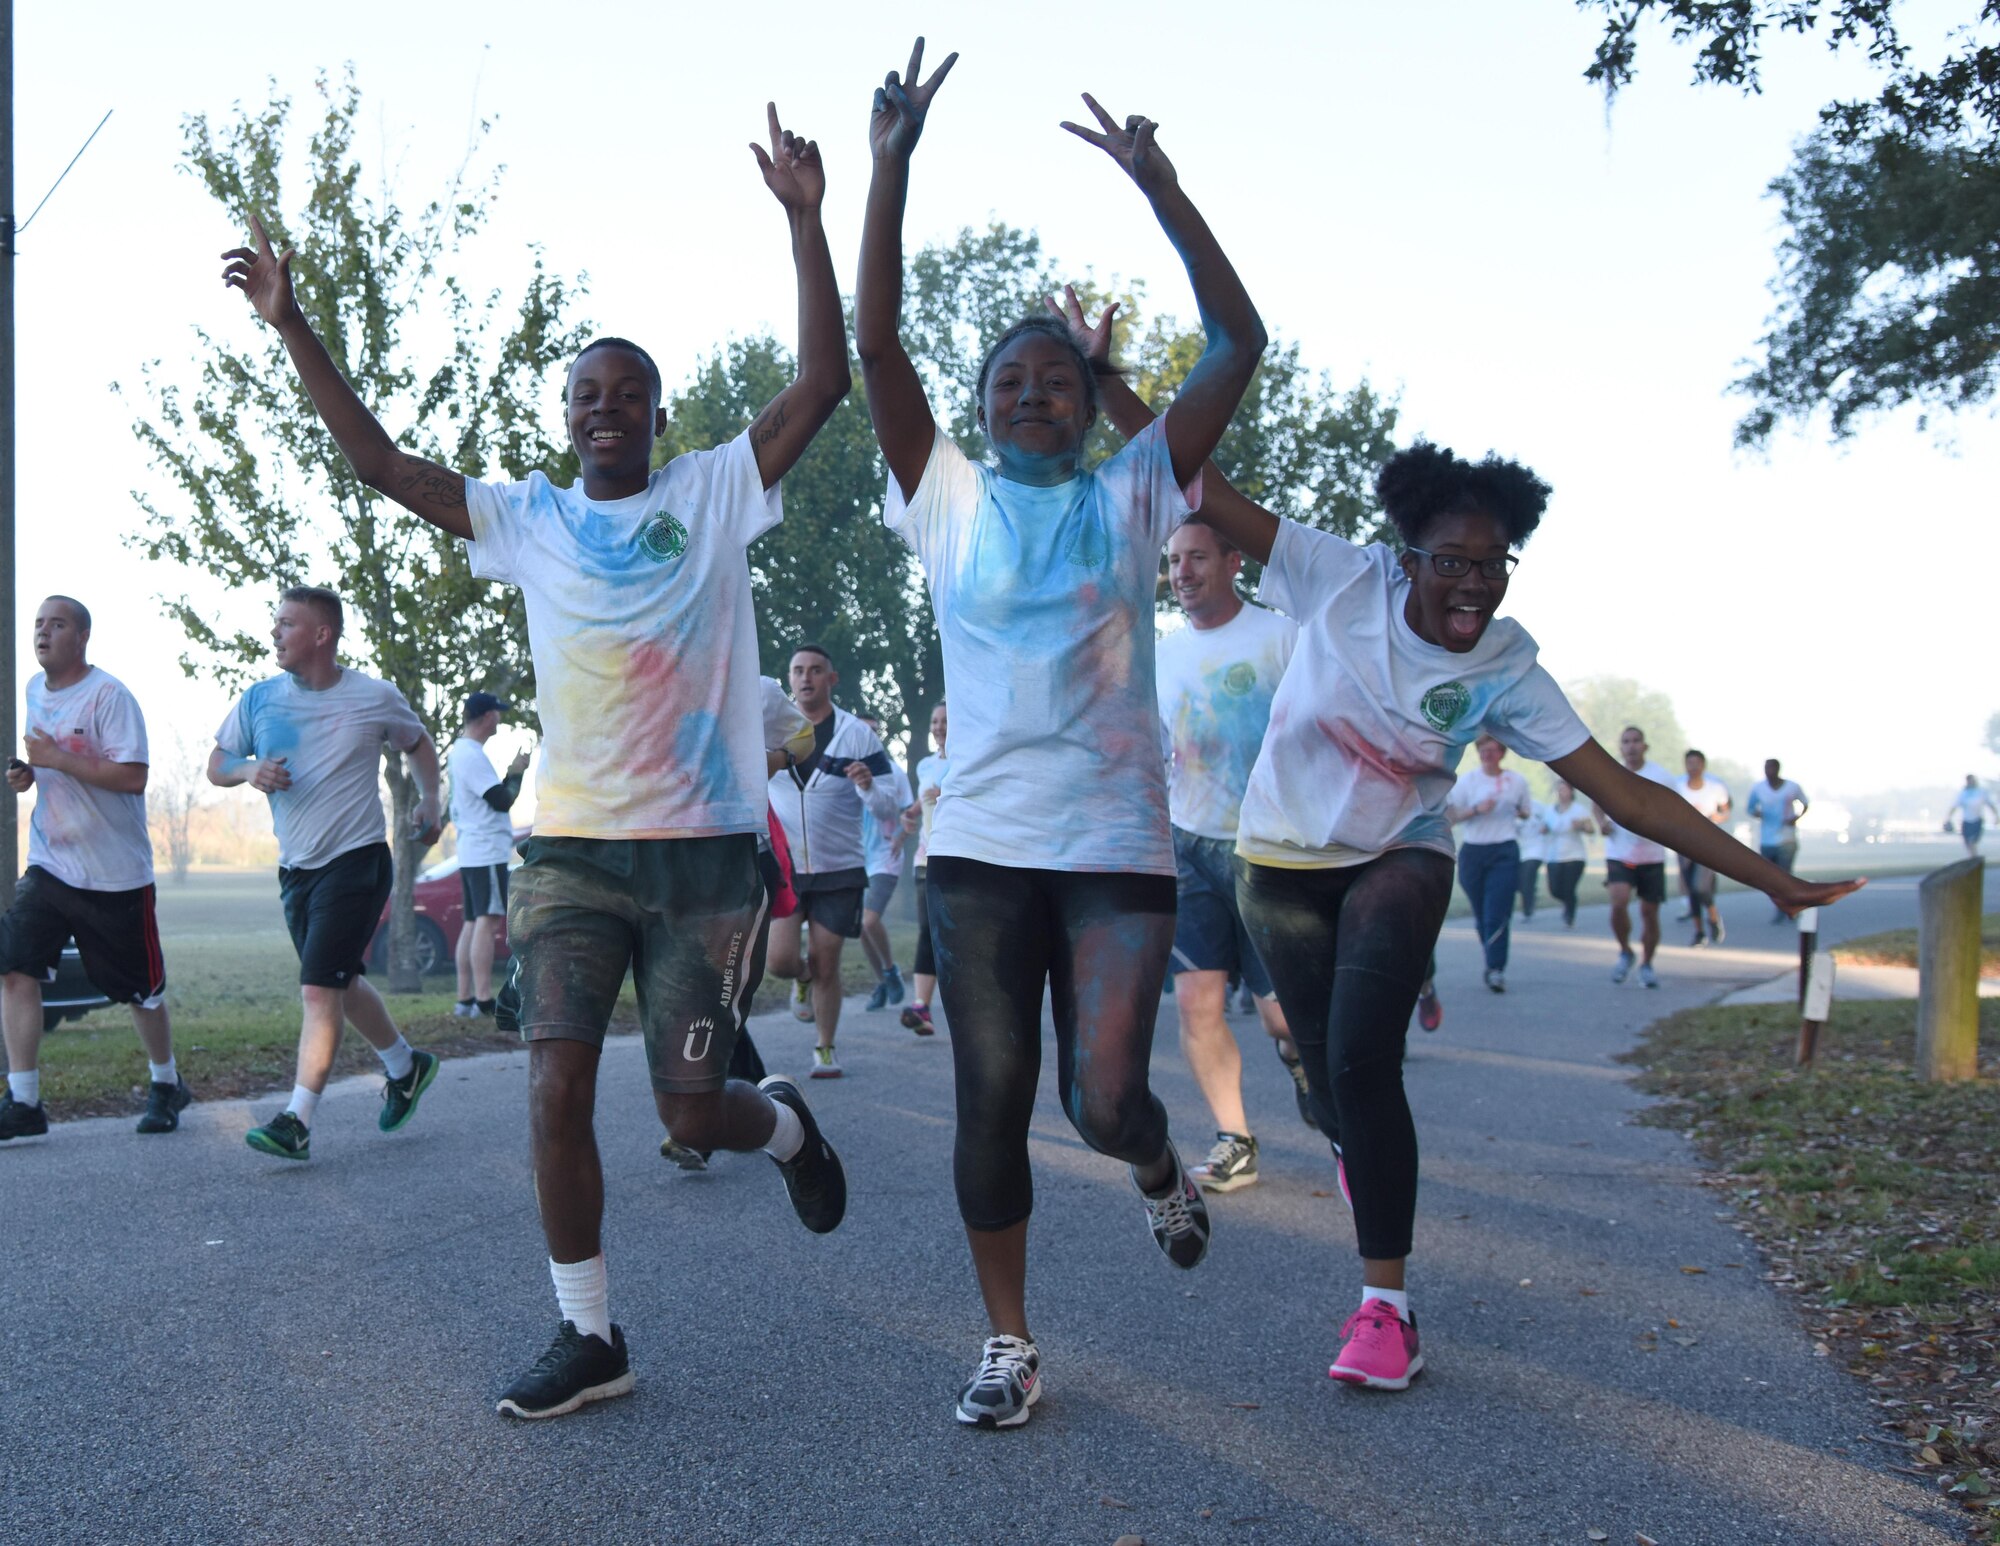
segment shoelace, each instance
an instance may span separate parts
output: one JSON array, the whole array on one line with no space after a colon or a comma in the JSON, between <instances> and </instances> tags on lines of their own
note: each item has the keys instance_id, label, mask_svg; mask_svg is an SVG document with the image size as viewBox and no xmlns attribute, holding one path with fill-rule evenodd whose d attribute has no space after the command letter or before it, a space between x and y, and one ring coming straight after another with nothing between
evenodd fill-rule
<instances>
[{"instance_id":1,"label":"shoelace","mask_svg":"<svg viewBox=\"0 0 2000 1546\"><path fill-rule=\"evenodd\" d=\"M1184 1185L1178 1185L1164 1198L1144 1197L1155 1229L1164 1229L1169 1236L1188 1232L1194 1225L1186 1197Z\"/></svg>"},{"instance_id":2,"label":"shoelace","mask_svg":"<svg viewBox=\"0 0 2000 1546\"><path fill-rule=\"evenodd\" d=\"M1010 1337L996 1337L987 1340L983 1349L981 1363L971 1382L972 1388L1025 1386L1032 1347L1018 1339Z\"/></svg>"},{"instance_id":3,"label":"shoelace","mask_svg":"<svg viewBox=\"0 0 2000 1546\"><path fill-rule=\"evenodd\" d=\"M1208 1169L1214 1171L1224 1168L1237 1151L1239 1146L1237 1140L1230 1138L1220 1138L1212 1147L1204 1162Z\"/></svg>"}]
</instances>

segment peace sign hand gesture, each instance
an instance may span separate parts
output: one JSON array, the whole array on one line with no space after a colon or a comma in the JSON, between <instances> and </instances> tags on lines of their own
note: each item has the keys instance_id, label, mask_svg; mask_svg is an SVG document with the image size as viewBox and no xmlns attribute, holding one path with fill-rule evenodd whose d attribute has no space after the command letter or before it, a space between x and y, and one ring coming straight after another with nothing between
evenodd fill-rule
<instances>
[{"instance_id":1,"label":"peace sign hand gesture","mask_svg":"<svg viewBox=\"0 0 2000 1546\"><path fill-rule=\"evenodd\" d=\"M753 142L750 147L756 157L766 184L789 213L817 210L821 205L825 190L825 174L817 144L782 128L774 102L767 104L770 151Z\"/></svg>"},{"instance_id":2,"label":"peace sign hand gesture","mask_svg":"<svg viewBox=\"0 0 2000 1546\"><path fill-rule=\"evenodd\" d=\"M226 265L223 277L225 284L242 290L262 320L276 327L299 313L289 268L295 255L294 249L288 248L280 255L275 254L261 219L253 214L252 221L256 236L256 248L242 247L225 252Z\"/></svg>"},{"instance_id":3,"label":"peace sign hand gesture","mask_svg":"<svg viewBox=\"0 0 2000 1546\"><path fill-rule=\"evenodd\" d=\"M908 159L921 136L930 103L959 56L955 52L947 56L928 81L918 85L926 41L920 36L915 42L906 70L901 77L892 70L874 93L869 129L871 150L876 158Z\"/></svg>"},{"instance_id":4,"label":"peace sign hand gesture","mask_svg":"<svg viewBox=\"0 0 2000 1546\"><path fill-rule=\"evenodd\" d=\"M1149 197L1177 185L1177 175L1171 163L1153 139L1158 123L1139 115L1128 116L1121 130L1115 119L1086 91L1082 98L1102 127L1101 133L1068 121L1062 122L1061 127L1103 150L1113 158Z\"/></svg>"},{"instance_id":5,"label":"peace sign hand gesture","mask_svg":"<svg viewBox=\"0 0 2000 1546\"><path fill-rule=\"evenodd\" d=\"M1110 301L1095 326L1087 321L1073 285L1064 285L1064 300L1060 304L1052 297L1045 297L1045 304L1049 311L1064 321L1072 338L1094 371L1101 374L1112 369L1112 327L1121 303Z\"/></svg>"}]
</instances>

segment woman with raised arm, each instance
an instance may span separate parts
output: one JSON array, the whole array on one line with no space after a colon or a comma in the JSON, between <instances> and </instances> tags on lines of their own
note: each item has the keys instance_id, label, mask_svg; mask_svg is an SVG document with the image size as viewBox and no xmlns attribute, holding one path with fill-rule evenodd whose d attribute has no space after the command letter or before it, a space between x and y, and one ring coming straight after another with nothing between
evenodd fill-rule
<instances>
[{"instance_id":1,"label":"woman with raised arm","mask_svg":"<svg viewBox=\"0 0 2000 1546\"><path fill-rule=\"evenodd\" d=\"M1331 1377L1380 1389L1403 1390L1424 1366L1405 1282L1417 1192L1418 1148L1401 1072L1407 1025L1449 902L1454 868L1446 807L1461 752L1484 732L1551 769L1621 823L1769 896L1787 913L1836 901L1863 882L1802 882L1736 842L1673 791L1633 775L1594 741L1538 658L1535 642L1512 618L1497 618L1520 547L1539 524L1550 490L1528 467L1490 455L1477 464L1421 441L1387 461L1375 488L1402 546L1358 545L1256 507L1210 468L1202 474L1201 519L1266 566L1259 599L1296 619L1301 631L1242 804L1237 857L1239 903L1303 1058L1320 1126L1332 1141L1342 1193L1351 1199L1362 1266L1361 1307L1347 1320ZM1071 293L1068 324L1097 371L1107 413L1122 434L1148 434L1154 415L1110 365L1110 312L1089 328Z\"/></svg>"},{"instance_id":2,"label":"woman with raised arm","mask_svg":"<svg viewBox=\"0 0 2000 1546\"><path fill-rule=\"evenodd\" d=\"M1086 95L1098 127L1062 126L1109 155L1146 196L1189 271L1208 344L1163 424L1090 473L1080 469L1082 442L1097 413L1091 370L1060 320L1036 315L1006 331L978 368L978 414L998 467L975 465L939 427L899 335L903 275L902 222L911 155L955 54L923 82L921 38L902 77L892 72L875 94L870 130L874 158L856 301L857 344L871 417L891 475L884 518L920 555L938 622L951 712L951 773L939 797L928 855L928 906L957 1083L954 1183L992 1333L957 1403L960 1422L995 1428L1022 1424L1040 1393L1040 1359L1025 1316L1026 1233L1032 1198L1027 1138L1041 1060L1041 1004L1049 989L1064 1109L1090 1147L1129 1163L1155 1242L1176 1266L1193 1267L1207 1251L1207 1212L1168 1138L1166 1114L1148 1086L1148 1062L1175 921L1175 878L1154 686L1152 605L1161 550L1198 491L1199 471L1235 410L1267 340L1252 303L1142 117L1119 123Z\"/></svg>"}]
</instances>

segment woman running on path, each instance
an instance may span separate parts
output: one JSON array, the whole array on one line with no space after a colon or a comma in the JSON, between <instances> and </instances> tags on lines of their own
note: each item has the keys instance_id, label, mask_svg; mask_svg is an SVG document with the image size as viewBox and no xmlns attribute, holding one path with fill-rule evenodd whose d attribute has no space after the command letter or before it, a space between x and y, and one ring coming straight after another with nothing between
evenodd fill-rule
<instances>
[{"instance_id":1,"label":"woman running on path","mask_svg":"<svg viewBox=\"0 0 2000 1546\"><path fill-rule=\"evenodd\" d=\"M1589 736L1517 622L1496 619L1519 548L1538 524L1550 490L1524 466L1490 456L1476 465L1422 441L1388 461L1376 489L1404 547L1362 546L1273 515L1232 490L1211 468L1204 474L1201 518L1266 566L1260 598L1297 619L1302 630L1242 806L1238 851L1239 902L1303 1056L1322 1128L1333 1142L1341 1188L1353 1207L1363 1270L1362 1306L1346 1321L1331 1377L1380 1389L1403 1390L1424 1365L1404 1279L1415 1213L1419 1153L1401 1074L1407 1023L1448 905L1454 867L1445 807L1462 750L1483 732L1552 770L1623 823L1770 897L1788 913L1838 900L1863 882L1802 882L1734 841L1675 793L1630 774ZM1152 413L1110 368L1110 313L1087 336L1109 415L1123 434L1143 433Z\"/></svg>"},{"instance_id":2,"label":"woman running on path","mask_svg":"<svg viewBox=\"0 0 2000 1546\"><path fill-rule=\"evenodd\" d=\"M1039 1358L1025 1314L1026 1242L1032 1195L1027 1139L1040 1067L1043 991L1051 997L1062 1103L1090 1147L1129 1163L1156 1243L1178 1267L1193 1267L1207 1251L1207 1211L1168 1138L1166 1114L1147 1084L1153 1032L1175 926L1175 874L1155 697L1153 605L1161 552L1254 371L1267 337L1247 294L1142 117L1119 123L1086 95L1099 127L1062 126L1107 153L1137 183L1187 266L1208 342L1162 424L1090 473L1080 470L1082 439L1097 415L1092 372L1060 320L1035 316L1007 331L978 370L978 415L999 467L976 466L939 427L899 335L903 274L901 231L910 160L931 102L956 55L921 85L921 38L902 78L892 72L875 95L870 130L874 159L856 301L857 344L872 420L891 475L884 520L918 551L938 621L951 713L951 771L938 803L928 855L928 904L956 1079L955 1187L992 1333L957 1405L962 1423L1016 1426L1040 1394Z\"/></svg>"}]
</instances>

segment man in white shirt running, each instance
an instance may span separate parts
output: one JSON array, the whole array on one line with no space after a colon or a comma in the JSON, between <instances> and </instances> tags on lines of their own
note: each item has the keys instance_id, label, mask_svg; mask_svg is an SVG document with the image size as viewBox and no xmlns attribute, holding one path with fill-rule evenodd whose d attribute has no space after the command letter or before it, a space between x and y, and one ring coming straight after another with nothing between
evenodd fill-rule
<instances>
[{"instance_id":1,"label":"man in white shirt running","mask_svg":"<svg viewBox=\"0 0 2000 1546\"><path fill-rule=\"evenodd\" d=\"M1495 993L1505 992L1505 970L1509 958L1512 910L1520 876L1519 824L1534 813L1525 779L1517 771L1501 768L1508 749L1493 736L1483 734L1474 742L1479 765L1458 776L1445 807L1448 821L1462 828L1457 859L1458 881L1470 904L1484 953L1484 984Z\"/></svg>"},{"instance_id":2,"label":"man in white shirt running","mask_svg":"<svg viewBox=\"0 0 2000 1546\"><path fill-rule=\"evenodd\" d=\"M471 692L465 702L460 736L449 747L446 758L451 818L457 830L463 917L455 949L457 980L456 1017L494 1016L496 1006L492 973L498 930L506 912L514 841L511 810L520 793L530 754L525 748L516 753L503 779L495 770L485 748L511 704L488 692Z\"/></svg>"},{"instance_id":3,"label":"man in white shirt running","mask_svg":"<svg viewBox=\"0 0 2000 1546\"><path fill-rule=\"evenodd\" d=\"M1722 944L1725 930L1716 905L1717 875L1682 854L1679 858L1680 875L1694 929L1691 945ZM1717 826L1725 826L1732 807L1729 789L1720 781L1707 775L1705 753L1691 747L1684 755L1685 774L1674 786L1708 821Z\"/></svg>"},{"instance_id":4,"label":"man in white shirt running","mask_svg":"<svg viewBox=\"0 0 2000 1546\"><path fill-rule=\"evenodd\" d=\"M279 845L279 881L285 919L299 957L303 1016L294 1089L280 1114L245 1134L246 1144L262 1153L299 1162L310 1158L310 1125L333 1066L344 1023L351 1023L377 1053L387 1075L378 1127L392 1133L407 1123L437 1072L436 1055L410 1047L365 973L365 956L393 884L393 862L379 790L381 758L385 745L405 754L419 788L413 834L427 846L439 835L439 763L431 737L396 686L340 665L337 655L344 620L341 599L325 588L298 585L283 592L272 630L279 675L255 684L231 707L210 754L207 777L220 788L249 784L268 798Z\"/></svg>"},{"instance_id":5,"label":"man in white shirt running","mask_svg":"<svg viewBox=\"0 0 2000 1546\"><path fill-rule=\"evenodd\" d=\"M873 1012L900 1004L905 996L905 987L883 917L900 883L905 836L903 814L911 802L908 776L891 758L889 779L898 814L888 822L880 821L864 801L862 832L865 863L868 875L863 907L861 941L872 969L877 973L877 982L864 1007ZM858 718L880 740L883 728L878 716L866 712Z\"/></svg>"},{"instance_id":6,"label":"man in white shirt running","mask_svg":"<svg viewBox=\"0 0 2000 1546\"><path fill-rule=\"evenodd\" d=\"M1783 777L1780 761L1772 757L1764 763L1764 779L1752 785L1746 803L1746 813L1760 822L1759 854L1789 874L1793 874L1798 846L1797 824L1809 807L1809 801L1802 788L1794 781ZM1774 909L1771 923L1783 923L1789 921L1782 909Z\"/></svg>"},{"instance_id":7,"label":"man in white shirt running","mask_svg":"<svg viewBox=\"0 0 2000 1546\"><path fill-rule=\"evenodd\" d=\"M139 1133L173 1132L192 1095L178 1074L165 1002L165 973L155 913L152 852L145 811L148 750L144 720L136 701L123 684L86 661L92 618L80 601L59 594L43 600L34 619L34 650L42 670L26 684L25 760L9 759L6 777L17 795L36 790L26 870L0 926L0 1009L9 1068L6 1095L0 1099L0 1142L47 1133L48 1119L40 1096L38 1058L43 1032L42 986L55 976L65 946L73 936L86 974L106 998L129 1004L149 1065L149 1091Z\"/></svg>"},{"instance_id":8,"label":"man in white shirt running","mask_svg":"<svg viewBox=\"0 0 2000 1546\"><path fill-rule=\"evenodd\" d=\"M1176 528L1168 541L1168 582L1188 622L1156 646L1156 690L1170 753L1169 812L1178 876L1172 971L1182 1050L1216 1122L1216 1144L1188 1173L1206 1191L1226 1193L1258 1181L1258 1148L1242 1100L1242 1055L1225 1015L1229 978L1236 973L1254 997L1260 1019L1292 1076L1302 1115L1307 1114L1304 1076L1267 974L1251 944L1236 901L1234 851L1242 795L1269 721L1270 706L1297 639L1297 625L1273 610L1246 604L1235 588L1244 555L1209 525L1192 515Z\"/></svg>"},{"instance_id":9,"label":"man in white shirt running","mask_svg":"<svg viewBox=\"0 0 2000 1546\"><path fill-rule=\"evenodd\" d=\"M1606 882L1611 908L1611 929L1619 947L1619 958L1612 974L1612 982L1622 984L1630 975L1636 959L1631 948L1630 903L1637 894L1641 921L1639 979L1647 989L1659 986L1653 963L1660 939L1659 909L1665 898L1665 849L1659 844L1621 826L1594 802L1599 831L1605 836ZM1662 767L1647 758L1648 746L1643 730L1629 725L1620 733L1620 757L1628 772L1671 789L1674 782Z\"/></svg>"},{"instance_id":10,"label":"man in white shirt running","mask_svg":"<svg viewBox=\"0 0 2000 1546\"><path fill-rule=\"evenodd\" d=\"M2000 819L2000 811L1974 774L1967 774L1964 788L1954 798L1953 806L1959 832L1968 854L1976 856L1979 852L1984 826L1989 816Z\"/></svg>"}]
</instances>

